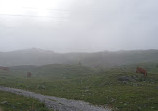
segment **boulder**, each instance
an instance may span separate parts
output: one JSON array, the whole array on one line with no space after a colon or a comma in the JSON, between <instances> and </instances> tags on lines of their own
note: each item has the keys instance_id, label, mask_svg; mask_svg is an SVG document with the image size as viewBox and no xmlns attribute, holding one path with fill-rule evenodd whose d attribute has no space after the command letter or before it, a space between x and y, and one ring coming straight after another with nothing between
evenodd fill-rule
<instances>
[{"instance_id":1,"label":"boulder","mask_svg":"<svg viewBox=\"0 0 158 111\"><path fill-rule=\"evenodd\" d=\"M126 81L129 82L127 81L131 82L136 80L130 76L122 76L118 78L118 80L124 82L122 81Z\"/></svg>"},{"instance_id":2,"label":"boulder","mask_svg":"<svg viewBox=\"0 0 158 111\"><path fill-rule=\"evenodd\" d=\"M2 101L1 104L8 104L8 102L6 101Z\"/></svg>"}]
</instances>

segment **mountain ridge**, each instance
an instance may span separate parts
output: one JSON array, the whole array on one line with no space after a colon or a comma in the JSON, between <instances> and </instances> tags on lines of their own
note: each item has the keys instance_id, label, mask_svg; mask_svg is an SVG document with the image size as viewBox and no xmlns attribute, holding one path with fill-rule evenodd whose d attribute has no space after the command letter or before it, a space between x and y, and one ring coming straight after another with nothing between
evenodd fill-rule
<instances>
[{"instance_id":1,"label":"mountain ridge","mask_svg":"<svg viewBox=\"0 0 158 111\"><path fill-rule=\"evenodd\" d=\"M86 66L95 67L110 67L115 66L132 64L148 62L157 62L158 64L158 50L154 49L146 50L129 50L111 51L90 52L92 53L85 52L81 52L65 53L57 53L53 51L35 48L31 48L33 49L15 50L17 51L4 52L0 53L0 65L3 66L11 66L30 65L37 65L37 66L49 64L81 64Z\"/></svg>"}]
</instances>

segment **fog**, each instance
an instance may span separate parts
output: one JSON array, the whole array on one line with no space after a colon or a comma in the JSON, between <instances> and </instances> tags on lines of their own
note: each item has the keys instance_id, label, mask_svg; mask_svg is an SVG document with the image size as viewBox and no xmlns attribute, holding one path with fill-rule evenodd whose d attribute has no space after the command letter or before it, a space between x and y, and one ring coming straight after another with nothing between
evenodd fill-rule
<instances>
[{"instance_id":1,"label":"fog","mask_svg":"<svg viewBox=\"0 0 158 111\"><path fill-rule=\"evenodd\" d=\"M158 49L158 6L157 8L158 0L0 0L0 51L8 51L21 49L34 48L32 47L50 50L57 52L92 52L104 50L124 50L147 49Z\"/></svg>"}]
</instances>

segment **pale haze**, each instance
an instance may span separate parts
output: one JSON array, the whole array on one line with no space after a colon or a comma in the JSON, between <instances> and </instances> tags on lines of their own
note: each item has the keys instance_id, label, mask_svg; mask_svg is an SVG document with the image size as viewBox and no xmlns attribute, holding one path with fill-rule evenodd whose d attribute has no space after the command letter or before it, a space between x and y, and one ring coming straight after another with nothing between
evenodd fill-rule
<instances>
[{"instance_id":1,"label":"pale haze","mask_svg":"<svg viewBox=\"0 0 158 111\"><path fill-rule=\"evenodd\" d=\"M158 49L158 0L0 0L0 52L7 51L32 48L39 48L43 49L52 50L56 52L91 52L107 50L125 50L148 49Z\"/></svg>"}]
</instances>

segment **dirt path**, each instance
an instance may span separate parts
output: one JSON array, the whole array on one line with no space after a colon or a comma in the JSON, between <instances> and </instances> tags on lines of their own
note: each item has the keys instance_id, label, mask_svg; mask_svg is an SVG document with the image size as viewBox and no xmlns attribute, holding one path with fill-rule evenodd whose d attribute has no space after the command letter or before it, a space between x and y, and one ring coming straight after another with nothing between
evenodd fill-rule
<instances>
[{"instance_id":1,"label":"dirt path","mask_svg":"<svg viewBox=\"0 0 158 111\"><path fill-rule=\"evenodd\" d=\"M59 111L111 111L110 109L101 107L95 106L83 101L71 100L67 100L69 99L55 97L51 96L47 96L39 94L32 92L27 91L19 89L6 87L0 86L0 90L3 91L10 92L15 94L22 95L27 97L31 97L39 100L44 103L45 103L48 108L52 109Z\"/></svg>"}]
</instances>

